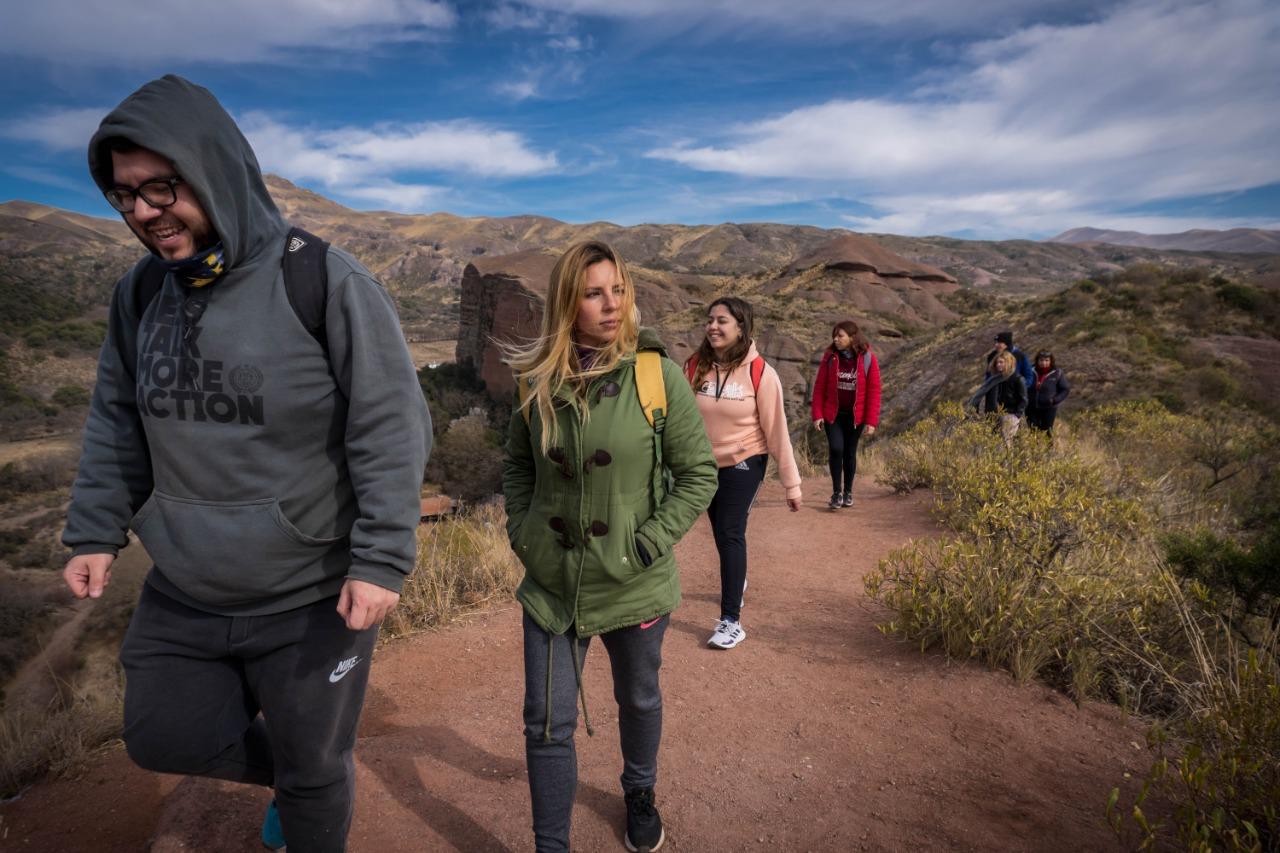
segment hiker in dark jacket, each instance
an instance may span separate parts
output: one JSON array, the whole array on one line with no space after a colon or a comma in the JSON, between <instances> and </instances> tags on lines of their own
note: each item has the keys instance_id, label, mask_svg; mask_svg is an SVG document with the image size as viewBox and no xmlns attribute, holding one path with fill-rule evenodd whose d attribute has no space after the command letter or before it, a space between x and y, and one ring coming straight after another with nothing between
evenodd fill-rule
<instances>
[{"instance_id":1,"label":"hiker in dark jacket","mask_svg":"<svg viewBox=\"0 0 1280 853\"><path fill-rule=\"evenodd\" d=\"M1006 441L1011 439L1018 429L1026 410L1028 396L1027 389L1016 369L1016 360L1010 351L998 353L992 364L993 372L968 402L969 407L978 411L998 415L999 429Z\"/></svg>"},{"instance_id":2,"label":"hiker in dark jacket","mask_svg":"<svg viewBox=\"0 0 1280 853\"><path fill-rule=\"evenodd\" d=\"M1028 389L1033 385L1033 373L1031 364L1024 352L1014 345L1012 332L1007 330L996 334L994 338L994 347L984 355L985 370L984 379L994 372L993 363L995 358L1002 352L1010 352L1015 358L1016 369Z\"/></svg>"},{"instance_id":3,"label":"hiker in dark jacket","mask_svg":"<svg viewBox=\"0 0 1280 853\"><path fill-rule=\"evenodd\" d=\"M663 711L658 675L663 637L681 596L673 547L708 506L718 486L715 460L690 386L652 331L639 329L633 282L621 257L605 243L590 241L574 245L559 259L551 273L540 337L527 347L507 349L518 387L506 448L503 482L510 544L526 569L516 595L523 608L525 692L523 719L536 851L567 851L578 774L574 741L580 695L588 734L592 734L580 669L592 637L599 635L610 659L623 758L622 784L627 810L626 841L630 850L657 850L666 835L653 800ZM654 406L654 394L665 394L666 405Z\"/></svg>"},{"instance_id":4,"label":"hiker in dark jacket","mask_svg":"<svg viewBox=\"0 0 1280 853\"><path fill-rule=\"evenodd\" d=\"M1050 433L1056 418L1057 408L1068 396L1071 389L1063 371L1057 367L1053 354L1046 350L1042 350L1035 356L1034 383L1030 389L1026 417L1029 426Z\"/></svg>"},{"instance_id":5,"label":"hiker in dark jacket","mask_svg":"<svg viewBox=\"0 0 1280 853\"><path fill-rule=\"evenodd\" d=\"M353 256L291 229L272 201L250 145L212 93L177 76L148 82L103 119L88 148L90 170L102 193L150 253L116 283L63 540L73 551L63 576L76 597L100 598L116 555L134 530L152 561L120 653L126 678L123 737L130 758L149 770L247 783L275 790L261 831L264 846L301 851L342 851L352 816L355 778L352 753L379 623L396 606L402 585L415 564L420 489L431 433L428 412L390 295ZM315 260L303 286L281 260L295 252ZM299 305L318 308L314 330L304 323Z\"/></svg>"}]
</instances>

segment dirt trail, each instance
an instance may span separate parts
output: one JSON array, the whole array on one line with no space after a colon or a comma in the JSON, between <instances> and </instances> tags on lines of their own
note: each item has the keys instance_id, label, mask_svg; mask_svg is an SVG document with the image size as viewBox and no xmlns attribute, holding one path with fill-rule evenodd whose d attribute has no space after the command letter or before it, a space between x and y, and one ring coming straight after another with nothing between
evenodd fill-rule
<instances>
[{"instance_id":1,"label":"dirt trail","mask_svg":"<svg viewBox=\"0 0 1280 853\"><path fill-rule=\"evenodd\" d=\"M665 727L658 794L671 850L1069 851L1115 849L1100 814L1109 788L1146 769L1140 726L1103 704L1080 708L1045 687L1018 687L1007 675L929 655L879 634L860 580L887 551L934 532L924 496L898 497L864 482L853 510L819 511L816 482L807 506L799 515L788 515L778 485L768 483L752 516L750 585L743 617L748 639L729 653L709 650L703 645L718 614L718 570L705 518L679 547L686 601L674 616L664 650ZM511 606L431 634L391 644L379 652L357 749L358 803L350 843L351 852L528 850L531 846L520 717L521 687L519 609ZM0 847L6 850L133 851L153 838L152 851L252 850L266 792L198 779L175 783L135 770L117 750L78 779L46 784L0 809ZM585 681L596 737L578 731L580 782L573 845L581 851L621 850L620 757L606 654L597 642L587 658Z\"/></svg>"}]
</instances>

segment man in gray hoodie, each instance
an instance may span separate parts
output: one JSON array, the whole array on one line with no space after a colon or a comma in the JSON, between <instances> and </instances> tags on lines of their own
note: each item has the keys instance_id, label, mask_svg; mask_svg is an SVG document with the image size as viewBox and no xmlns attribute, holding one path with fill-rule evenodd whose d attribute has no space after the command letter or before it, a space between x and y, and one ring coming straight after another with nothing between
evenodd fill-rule
<instances>
[{"instance_id":1,"label":"man in gray hoodie","mask_svg":"<svg viewBox=\"0 0 1280 853\"><path fill-rule=\"evenodd\" d=\"M320 323L309 333L282 271L282 257L299 246L268 193L254 154L230 116L207 90L171 75L142 86L104 119L88 148L93 179L150 253L116 284L63 542L73 550L63 576L76 597L98 598L109 579L111 564L132 527L154 561L120 653L126 676L124 743L138 765L161 772L201 775L274 787L262 840L298 852L344 850L353 804L352 751L378 625L396 604L403 581L414 565L421 479L430 443L430 419L390 296L353 257L333 247L323 254L326 282ZM165 278L152 298L144 282L159 264Z\"/></svg>"}]
</instances>

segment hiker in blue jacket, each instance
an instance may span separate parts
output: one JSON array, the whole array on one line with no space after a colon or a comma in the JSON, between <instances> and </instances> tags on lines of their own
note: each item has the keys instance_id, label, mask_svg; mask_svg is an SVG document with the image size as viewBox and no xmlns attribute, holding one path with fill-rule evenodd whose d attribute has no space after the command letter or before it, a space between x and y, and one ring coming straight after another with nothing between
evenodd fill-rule
<instances>
[{"instance_id":1,"label":"hiker in blue jacket","mask_svg":"<svg viewBox=\"0 0 1280 853\"><path fill-rule=\"evenodd\" d=\"M984 378L991 376L994 372L993 363L996 357L1002 352L1007 351L1011 353L1015 359L1016 371L1028 389L1034 387L1034 377L1032 368L1029 360L1023 351L1014 345L1012 331L1005 330L997 333L994 338L994 347L984 357L985 368Z\"/></svg>"},{"instance_id":2,"label":"hiker in blue jacket","mask_svg":"<svg viewBox=\"0 0 1280 853\"><path fill-rule=\"evenodd\" d=\"M89 145L89 168L102 193L150 253L115 285L63 541L73 551L63 576L76 598L99 598L132 528L153 560L120 653L126 677L123 738L131 759L148 770L231 780L275 789L261 835L266 847L304 853L344 851L354 803L353 747L379 624L397 603L403 582L415 563L419 494L431 433L426 407L389 293L354 258L286 224L266 188L254 152L212 93L177 76L146 83L105 117Z\"/></svg>"}]
</instances>

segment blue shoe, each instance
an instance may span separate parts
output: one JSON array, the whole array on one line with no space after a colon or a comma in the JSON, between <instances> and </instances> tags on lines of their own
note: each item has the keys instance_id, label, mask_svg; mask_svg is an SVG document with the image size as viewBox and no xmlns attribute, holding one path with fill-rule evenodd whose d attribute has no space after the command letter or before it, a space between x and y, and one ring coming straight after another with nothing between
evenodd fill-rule
<instances>
[{"instance_id":1,"label":"blue shoe","mask_svg":"<svg viewBox=\"0 0 1280 853\"><path fill-rule=\"evenodd\" d=\"M267 807L261 831L261 840L264 847L273 851L286 851L286 843L276 803L274 798Z\"/></svg>"}]
</instances>

